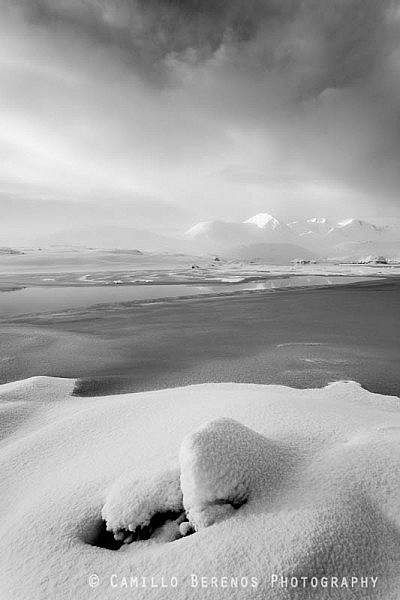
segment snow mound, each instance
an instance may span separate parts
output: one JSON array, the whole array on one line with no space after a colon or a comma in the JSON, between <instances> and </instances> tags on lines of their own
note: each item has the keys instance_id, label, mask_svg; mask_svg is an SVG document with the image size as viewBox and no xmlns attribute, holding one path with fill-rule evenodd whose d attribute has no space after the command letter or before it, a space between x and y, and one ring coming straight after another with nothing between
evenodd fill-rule
<instances>
[{"instance_id":1,"label":"snow mound","mask_svg":"<svg viewBox=\"0 0 400 600\"><path fill-rule=\"evenodd\" d=\"M1 421L0 464L0 541L4 550L0 556L0 597L9 600L69 600L129 598L172 600L228 598L232 600L283 600L290 598L321 600L363 599L398 600L400 593L400 399L369 393L354 382L338 382L319 390L244 384L208 384L150 392L93 398L73 396L74 381L42 378L0 386L0 405L9 417ZM106 535L121 539L119 544L100 543ZM296 589L289 587L292 579L300 581ZM289 588L279 584L287 578ZM308 583L303 589L301 577Z\"/></svg>"},{"instance_id":2,"label":"snow mound","mask_svg":"<svg viewBox=\"0 0 400 600\"><path fill-rule=\"evenodd\" d=\"M254 431L232 419L222 418L206 424L184 438L180 449L181 481L183 496L183 503L190 522L195 530L199 530L232 513L235 507L240 507L273 479L279 467L279 454L273 443Z\"/></svg>"},{"instance_id":3,"label":"snow mound","mask_svg":"<svg viewBox=\"0 0 400 600\"><path fill-rule=\"evenodd\" d=\"M102 512L107 530L113 532L115 539L130 542L136 538L128 533L136 534L145 529L160 515L176 515L179 524L185 520L185 512L189 523L182 528L198 531L233 514L235 510L264 492L266 486L275 487L286 461L283 449L275 443L233 419L221 418L204 424L184 437L179 452L180 468L140 477L130 472L124 474L115 481L108 494Z\"/></svg>"}]
</instances>

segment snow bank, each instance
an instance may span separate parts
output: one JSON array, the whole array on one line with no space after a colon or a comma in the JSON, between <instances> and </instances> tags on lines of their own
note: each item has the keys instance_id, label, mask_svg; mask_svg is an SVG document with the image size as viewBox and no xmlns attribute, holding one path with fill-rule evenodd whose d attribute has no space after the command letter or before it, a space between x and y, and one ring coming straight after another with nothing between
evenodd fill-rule
<instances>
[{"instance_id":1,"label":"snow bank","mask_svg":"<svg viewBox=\"0 0 400 600\"><path fill-rule=\"evenodd\" d=\"M0 597L9 600L74 600L128 598L171 600L202 599L253 599L257 600L371 598L398 600L400 593L400 399L371 394L352 381L332 384L323 389L297 390L279 386L216 384L99 398L72 397L73 381L48 378L35 378L0 387L0 409L3 415L0 447L1 515ZM151 533L113 551L103 542L107 535L121 537L154 523ZM176 532L190 533L193 525L198 531L182 538Z\"/></svg>"}]
</instances>

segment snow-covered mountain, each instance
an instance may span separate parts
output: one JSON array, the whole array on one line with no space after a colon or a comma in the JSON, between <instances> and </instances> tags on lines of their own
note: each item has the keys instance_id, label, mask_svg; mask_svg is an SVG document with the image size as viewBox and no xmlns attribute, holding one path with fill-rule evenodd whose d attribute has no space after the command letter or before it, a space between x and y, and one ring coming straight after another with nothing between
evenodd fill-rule
<instances>
[{"instance_id":1,"label":"snow-covered mountain","mask_svg":"<svg viewBox=\"0 0 400 600\"><path fill-rule=\"evenodd\" d=\"M260 245L266 244L267 254L276 254L276 249L272 250L271 245L281 245L282 254L287 254L282 245L289 244L297 248L297 254L304 257L312 255L319 257L336 257L346 260L355 260L371 256L385 255L389 258L400 258L400 220L379 218L379 222L353 218L342 220L337 222L323 217L315 217L283 223L268 213L259 213L241 222L211 221L199 223L186 232L185 237L203 250L214 251L224 251L228 254L236 253L239 247L247 258L252 249L260 251Z\"/></svg>"},{"instance_id":2,"label":"snow-covered mountain","mask_svg":"<svg viewBox=\"0 0 400 600\"><path fill-rule=\"evenodd\" d=\"M345 240L348 241L360 242L377 240L381 240L383 236L387 236L387 231L382 227L380 227L363 220L350 218L339 222L327 232L328 239L340 243Z\"/></svg>"},{"instance_id":3,"label":"snow-covered mountain","mask_svg":"<svg viewBox=\"0 0 400 600\"><path fill-rule=\"evenodd\" d=\"M301 236L326 235L336 224L324 217L312 217L312 218L300 221L295 221L288 223L288 227L295 233Z\"/></svg>"},{"instance_id":4,"label":"snow-covered mountain","mask_svg":"<svg viewBox=\"0 0 400 600\"><path fill-rule=\"evenodd\" d=\"M286 225L282 225L276 218L271 215L267 213L260 213L248 219L243 222L254 224L261 229L272 230L272 231L281 230L284 226L286 229Z\"/></svg>"},{"instance_id":5,"label":"snow-covered mountain","mask_svg":"<svg viewBox=\"0 0 400 600\"><path fill-rule=\"evenodd\" d=\"M396 259L400 258L400 227L395 223L388 220L379 225L365 220L357 219L347 219L336 224L327 234L323 241L334 256L348 260L353 260L364 259L368 257L384 256L391 259Z\"/></svg>"},{"instance_id":6,"label":"snow-covered mountain","mask_svg":"<svg viewBox=\"0 0 400 600\"><path fill-rule=\"evenodd\" d=\"M278 221L275 217L267 213L260 213L242 222L211 221L199 223L188 230L185 234L186 238L200 242L211 242L219 246L227 246L244 244L271 243L281 243L293 241L294 238L293 233L287 225Z\"/></svg>"},{"instance_id":7,"label":"snow-covered mountain","mask_svg":"<svg viewBox=\"0 0 400 600\"><path fill-rule=\"evenodd\" d=\"M215 247L225 247L233 245L261 242L263 238L261 230L253 224L237 222L213 221L200 222L185 233L186 238L193 241L201 244L212 245Z\"/></svg>"}]
</instances>

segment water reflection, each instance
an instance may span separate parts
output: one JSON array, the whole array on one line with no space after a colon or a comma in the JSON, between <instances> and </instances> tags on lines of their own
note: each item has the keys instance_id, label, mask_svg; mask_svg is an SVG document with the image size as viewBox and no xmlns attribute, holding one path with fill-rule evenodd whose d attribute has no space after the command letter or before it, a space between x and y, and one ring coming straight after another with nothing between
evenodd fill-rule
<instances>
[{"instance_id":1,"label":"water reflection","mask_svg":"<svg viewBox=\"0 0 400 600\"><path fill-rule=\"evenodd\" d=\"M225 282L209 285L190 284L120 285L86 286L54 286L32 287L0 293L0 316L9 316L27 313L34 313L87 307L97 304L105 304L135 301L146 301L193 296L228 293L275 290L281 288L293 288L307 286L335 285L362 281L361 277L325 276L292 276L284 278L274 278L243 283Z\"/></svg>"}]
</instances>

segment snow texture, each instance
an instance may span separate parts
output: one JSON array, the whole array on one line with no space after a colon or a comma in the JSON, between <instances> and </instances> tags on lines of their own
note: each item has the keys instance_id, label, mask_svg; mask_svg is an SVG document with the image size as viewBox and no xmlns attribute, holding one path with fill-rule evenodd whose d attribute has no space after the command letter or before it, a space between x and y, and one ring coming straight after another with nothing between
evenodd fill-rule
<instances>
[{"instance_id":1,"label":"snow texture","mask_svg":"<svg viewBox=\"0 0 400 600\"><path fill-rule=\"evenodd\" d=\"M151 392L92 398L73 397L74 381L42 377L0 386L1 430L0 454L1 512L0 598L7 600L96 600L131 598L166 600L206 599L253 600L325 600L360 599L399 600L400 590L400 399L369 393L354 382L338 382L318 390L244 384L209 384ZM135 541L114 551L95 542L104 517L113 532L149 522L152 512L180 512L182 500L191 521L166 523L148 539ZM284 577L378 577L376 587L345 589L271 587L271 574ZM234 578L256 578L256 587L232 586L229 582ZM204 578L205 585L191 586L192 575ZM129 578L139 578L143 585L132 589ZM94 587L88 584L92 573L99 578ZM177 586L168 583L176 576ZM180 495L180 469L183 500ZM198 531L190 535L193 524Z\"/></svg>"}]
</instances>

